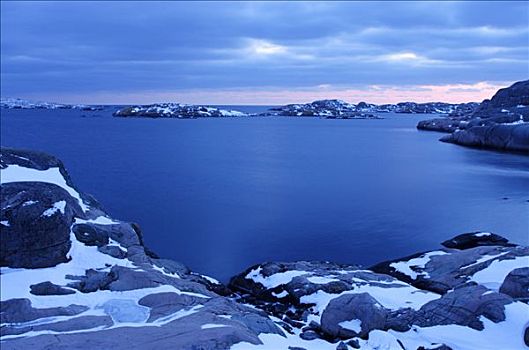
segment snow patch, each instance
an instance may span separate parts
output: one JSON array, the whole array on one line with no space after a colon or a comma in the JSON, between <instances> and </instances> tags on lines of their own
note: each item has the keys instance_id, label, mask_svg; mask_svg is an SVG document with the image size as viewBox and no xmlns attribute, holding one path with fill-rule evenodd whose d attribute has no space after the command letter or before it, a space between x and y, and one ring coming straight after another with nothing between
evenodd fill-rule
<instances>
[{"instance_id":1,"label":"snow patch","mask_svg":"<svg viewBox=\"0 0 529 350\"><path fill-rule=\"evenodd\" d=\"M304 271L299 271L295 270L278 273L272 275L267 277L262 276L261 273L262 268L258 266L258 268L251 271L247 274L245 278L253 280L254 282L262 284L265 288L274 288L278 286L283 284L287 284L292 281L293 278L300 276L306 275L311 273Z\"/></svg>"},{"instance_id":2,"label":"snow patch","mask_svg":"<svg viewBox=\"0 0 529 350\"><path fill-rule=\"evenodd\" d=\"M0 184L15 182L41 182L54 184L64 189L73 197L77 199L80 206L85 213L89 208L82 200L78 192L67 184L58 167L52 168L45 170L40 170L18 166L19 165L10 165L5 168L0 170Z\"/></svg>"},{"instance_id":3,"label":"snow patch","mask_svg":"<svg viewBox=\"0 0 529 350\"><path fill-rule=\"evenodd\" d=\"M317 276L313 276L307 278L308 281L315 284L327 284L333 282L338 282L341 280L334 278L325 277Z\"/></svg>"},{"instance_id":4,"label":"snow patch","mask_svg":"<svg viewBox=\"0 0 529 350\"><path fill-rule=\"evenodd\" d=\"M390 267L392 267L397 271L406 275L410 277L414 280L419 276L425 276L426 278L430 277L428 273L424 271L420 272L414 271L417 269L424 269L427 264L433 256L445 255L449 253L442 251L433 251L422 255L421 257L411 259L408 261L395 262L390 264Z\"/></svg>"},{"instance_id":5,"label":"snow patch","mask_svg":"<svg viewBox=\"0 0 529 350\"><path fill-rule=\"evenodd\" d=\"M512 259L498 260L494 260L488 267L484 269L479 271L472 276L471 275L471 280L483 285L486 287L495 291L498 291L501 285L507 276L511 271L515 269L529 266L529 256L522 256Z\"/></svg>"},{"instance_id":6,"label":"snow patch","mask_svg":"<svg viewBox=\"0 0 529 350\"><path fill-rule=\"evenodd\" d=\"M201 329L207 329L216 328L229 327L229 325L223 324L215 324L211 323L209 324L205 324L201 326Z\"/></svg>"},{"instance_id":7,"label":"snow patch","mask_svg":"<svg viewBox=\"0 0 529 350\"><path fill-rule=\"evenodd\" d=\"M48 217L53 215L58 211L59 211L63 214L65 213L66 201L62 200L64 201L55 202L52 207L43 212L41 216L45 216Z\"/></svg>"},{"instance_id":8,"label":"snow patch","mask_svg":"<svg viewBox=\"0 0 529 350\"><path fill-rule=\"evenodd\" d=\"M475 237L482 237L489 236L492 234L489 232L482 232L474 234Z\"/></svg>"},{"instance_id":9,"label":"snow patch","mask_svg":"<svg viewBox=\"0 0 529 350\"><path fill-rule=\"evenodd\" d=\"M357 333L360 333L361 331L361 320L355 319L354 320L344 321L339 323L338 325L343 328L351 330Z\"/></svg>"},{"instance_id":10,"label":"snow patch","mask_svg":"<svg viewBox=\"0 0 529 350\"><path fill-rule=\"evenodd\" d=\"M287 291L283 291L279 293L272 292L272 295L277 298L283 298L287 296L288 296L289 293Z\"/></svg>"}]
</instances>

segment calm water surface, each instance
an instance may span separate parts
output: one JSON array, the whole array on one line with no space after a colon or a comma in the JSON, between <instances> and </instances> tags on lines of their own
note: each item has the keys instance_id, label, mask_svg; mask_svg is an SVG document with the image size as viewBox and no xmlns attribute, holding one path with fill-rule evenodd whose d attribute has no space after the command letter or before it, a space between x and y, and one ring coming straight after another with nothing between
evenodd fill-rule
<instances>
[{"instance_id":1,"label":"calm water surface","mask_svg":"<svg viewBox=\"0 0 529 350\"><path fill-rule=\"evenodd\" d=\"M416 131L415 125L423 116L385 114L385 120L340 120L276 118L206 119L189 120L112 118L109 110L102 112L88 112L61 110L1 110L1 145L41 150L57 155L63 160L78 187L96 197L113 217L139 223L143 229L147 245L161 256L184 262L194 270L224 280L255 263L271 260L329 260L338 262L368 264L438 247L440 242L456 234L476 230L490 230L501 234L516 242L529 245L529 157L476 150L437 142L441 134Z\"/></svg>"}]
</instances>

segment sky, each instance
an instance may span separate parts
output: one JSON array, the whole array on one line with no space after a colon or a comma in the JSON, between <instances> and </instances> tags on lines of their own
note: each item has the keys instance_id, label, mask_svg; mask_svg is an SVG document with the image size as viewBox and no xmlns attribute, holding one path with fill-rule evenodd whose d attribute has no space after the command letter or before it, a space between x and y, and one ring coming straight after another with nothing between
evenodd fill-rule
<instances>
[{"instance_id":1,"label":"sky","mask_svg":"<svg viewBox=\"0 0 529 350\"><path fill-rule=\"evenodd\" d=\"M205 104L252 104L271 105L305 102L326 98L338 98L350 102L393 103L403 101L425 102L430 101L460 102L479 101L492 96L497 89L529 78L529 2L477 2L237 2L60 2L1 1L1 96L67 103L116 104L170 102Z\"/></svg>"}]
</instances>

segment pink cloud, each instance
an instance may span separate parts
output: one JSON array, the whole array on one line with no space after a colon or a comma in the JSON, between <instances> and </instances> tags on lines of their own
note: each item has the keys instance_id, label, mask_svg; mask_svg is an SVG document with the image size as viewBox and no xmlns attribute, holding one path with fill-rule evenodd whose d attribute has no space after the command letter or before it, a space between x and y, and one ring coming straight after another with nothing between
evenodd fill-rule
<instances>
[{"instance_id":1,"label":"pink cloud","mask_svg":"<svg viewBox=\"0 0 529 350\"><path fill-rule=\"evenodd\" d=\"M176 102L194 104L227 105L279 105L291 103L303 103L321 99L340 99L354 103L362 101L379 104L403 102L403 101L426 102L438 101L456 103L475 101L479 102L484 99L492 97L498 89L508 86L511 82L494 83L490 82L479 82L472 84L422 85L404 86L390 86L382 85L370 86L364 89L335 87L331 85L323 84L316 87L300 89L221 89L215 90L211 89L165 92L150 91L117 93L104 91L80 95L76 94L64 95L60 97L38 95L25 97L33 99L67 103L104 104L146 104L160 102Z\"/></svg>"}]
</instances>

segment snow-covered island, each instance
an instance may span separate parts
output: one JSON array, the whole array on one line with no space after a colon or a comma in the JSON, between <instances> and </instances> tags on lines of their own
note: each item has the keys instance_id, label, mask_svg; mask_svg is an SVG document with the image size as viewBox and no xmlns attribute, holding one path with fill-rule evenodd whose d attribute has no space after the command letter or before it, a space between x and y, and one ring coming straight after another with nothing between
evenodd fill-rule
<instances>
[{"instance_id":1,"label":"snow-covered island","mask_svg":"<svg viewBox=\"0 0 529 350\"><path fill-rule=\"evenodd\" d=\"M291 104L279 107L272 108L266 112L261 114L263 116L295 116L304 117L313 116L329 118L351 119L355 118L368 119L373 119L380 118L377 114L390 112L397 113L420 114L441 114L460 113L463 111L474 110L480 104L474 103L452 104L439 102L421 103L407 102L403 102L395 104L389 104L379 105L362 102L355 104L335 99L329 100L320 100L304 104Z\"/></svg>"},{"instance_id":2,"label":"snow-covered island","mask_svg":"<svg viewBox=\"0 0 529 350\"><path fill-rule=\"evenodd\" d=\"M467 233L448 240L435 249L368 267L312 261L262 263L251 267L231 279L228 286L189 270L184 264L161 258L145 247L140 226L112 218L94 198L80 191L74 184L60 160L44 153L3 148L0 153L1 204L0 295L0 345L3 350L20 349L233 349L304 350L390 349L516 350L529 348L529 247L517 245L498 235L488 232Z\"/></svg>"},{"instance_id":3,"label":"snow-covered island","mask_svg":"<svg viewBox=\"0 0 529 350\"><path fill-rule=\"evenodd\" d=\"M363 102L355 104L336 99L327 99L300 104L291 104L272 108L262 113L251 114L235 110L226 110L215 107L199 105L192 105L176 103L164 103L145 105L128 106L121 108L113 114L117 117L139 117L162 118L192 118L215 117L279 116L292 117L315 117L331 119L381 119L380 115L387 112L417 114L460 114L464 112L473 111L478 105L477 103L451 104L439 102L425 103L404 102L396 104L376 105Z\"/></svg>"},{"instance_id":4,"label":"snow-covered island","mask_svg":"<svg viewBox=\"0 0 529 350\"><path fill-rule=\"evenodd\" d=\"M91 111L100 110L103 108L100 106L91 105L75 104L62 104L49 102L33 101L16 98L2 98L0 101L0 108L11 109L78 109L86 111Z\"/></svg>"},{"instance_id":5,"label":"snow-covered island","mask_svg":"<svg viewBox=\"0 0 529 350\"><path fill-rule=\"evenodd\" d=\"M117 117L138 117L161 118L192 118L215 117L241 117L248 116L248 114L234 110L226 110L213 107L197 105L193 105L174 103L162 103L158 104L130 106L119 109L113 115Z\"/></svg>"},{"instance_id":6,"label":"snow-covered island","mask_svg":"<svg viewBox=\"0 0 529 350\"><path fill-rule=\"evenodd\" d=\"M489 100L484 100L474 111L458 114L450 114L446 117L426 120L418 122L417 129L444 132L451 134L441 138L442 141L466 146L524 153L529 154L529 79L515 83L511 86L501 89Z\"/></svg>"},{"instance_id":7,"label":"snow-covered island","mask_svg":"<svg viewBox=\"0 0 529 350\"><path fill-rule=\"evenodd\" d=\"M279 107L275 107L270 109L266 112L259 114L261 116L276 116L299 117L319 117L337 119L376 119L381 118L370 112L375 112L370 108L360 108L356 105L341 100L333 99L331 100L320 100L304 104L291 104Z\"/></svg>"}]
</instances>

